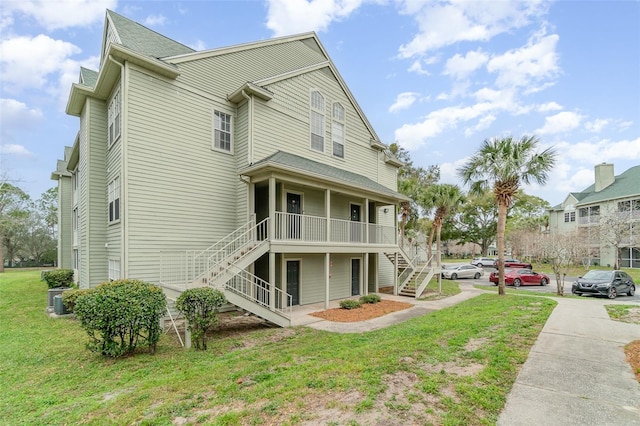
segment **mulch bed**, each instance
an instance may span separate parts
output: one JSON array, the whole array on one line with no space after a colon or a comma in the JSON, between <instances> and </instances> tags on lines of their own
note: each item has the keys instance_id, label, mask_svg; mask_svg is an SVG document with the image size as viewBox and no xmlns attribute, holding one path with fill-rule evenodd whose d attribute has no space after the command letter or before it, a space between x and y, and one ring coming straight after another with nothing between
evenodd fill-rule
<instances>
[{"instance_id":1,"label":"mulch bed","mask_svg":"<svg viewBox=\"0 0 640 426\"><path fill-rule=\"evenodd\" d=\"M353 322L362 321L382 316L394 312L411 308L413 305L409 303L392 301L384 299L378 303L372 304L365 303L361 307L354 309L335 308L309 314L310 315L334 322Z\"/></svg>"}]
</instances>

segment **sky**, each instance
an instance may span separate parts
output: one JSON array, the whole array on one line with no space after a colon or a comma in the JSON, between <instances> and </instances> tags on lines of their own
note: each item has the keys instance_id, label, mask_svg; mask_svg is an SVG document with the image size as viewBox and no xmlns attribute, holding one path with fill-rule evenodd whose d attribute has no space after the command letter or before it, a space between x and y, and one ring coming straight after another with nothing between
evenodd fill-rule
<instances>
[{"instance_id":1,"label":"sky","mask_svg":"<svg viewBox=\"0 0 640 426\"><path fill-rule=\"evenodd\" d=\"M616 175L640 163L640 1L543 0L439 1L403 0L131 1L109 0L1 0L0 13L0 174L36 198L56 183L49 178L66 146L72 146L79 127L79 118L64 114L71 84L78 81L80 65L97 71L106 9L110 9L199 51L314 30L383 143L396 143L408 150L416 166L440 165L442 183L460 184L456 171L490 137L538 135L541 149L554 148L558 158L545 186L526 186L525 192L543 198L553 205L561 203L569 192L583 190L594 182L594 165L604 162L613 163Z\"/></svg>"}]
</instances>

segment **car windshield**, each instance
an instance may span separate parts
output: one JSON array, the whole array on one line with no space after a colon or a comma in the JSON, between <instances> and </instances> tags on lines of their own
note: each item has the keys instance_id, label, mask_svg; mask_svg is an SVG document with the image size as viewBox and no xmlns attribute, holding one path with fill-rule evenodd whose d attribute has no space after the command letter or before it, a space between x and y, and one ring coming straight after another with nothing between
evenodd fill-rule
<instances>
[{"instance_id":1,"label":"car windshield","mask_svg":"<svg viewBox=\"0 0 640 426\"><path fill-rule=\"evenodd\" d=\"M589 270L582 278L586 280L610 280L612 276L613 272L609 271Z\"/></svg>"}]
</instances>

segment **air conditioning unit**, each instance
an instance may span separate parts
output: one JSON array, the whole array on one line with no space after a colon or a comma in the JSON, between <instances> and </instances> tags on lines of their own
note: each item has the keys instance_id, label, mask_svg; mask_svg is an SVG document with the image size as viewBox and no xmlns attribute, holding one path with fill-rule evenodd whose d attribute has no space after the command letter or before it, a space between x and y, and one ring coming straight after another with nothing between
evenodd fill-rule
<instances>
[{"instance_id":1,"label":"air conditioning unit","mask_svg":"<svg viewBox=\"0 0 640 426\"><path fill-rule=\"evenodd\" d=\"M54 313L58 315L63 315L71 313L66 309L66 308L62 300L62 295L55 295L53 299L54 299Z\"/></svg>"}]
</instances>

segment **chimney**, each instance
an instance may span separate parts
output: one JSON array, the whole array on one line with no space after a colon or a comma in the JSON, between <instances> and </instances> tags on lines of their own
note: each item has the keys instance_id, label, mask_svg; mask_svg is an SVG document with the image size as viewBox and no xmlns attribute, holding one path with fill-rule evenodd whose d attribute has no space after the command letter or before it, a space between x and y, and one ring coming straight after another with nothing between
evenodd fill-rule
<instances>
[{"instance_id":1,"label":"chimney","mask_svg":"<svg viewBox=\"0 0 640 426\"><path fill-rule=\"evenodd\" d=\"M615 181L614 170L614 165L612 164L603 163L595 166L595 192L599 192L606 188L610 185Z\"/></svg>"}]
</instances>

